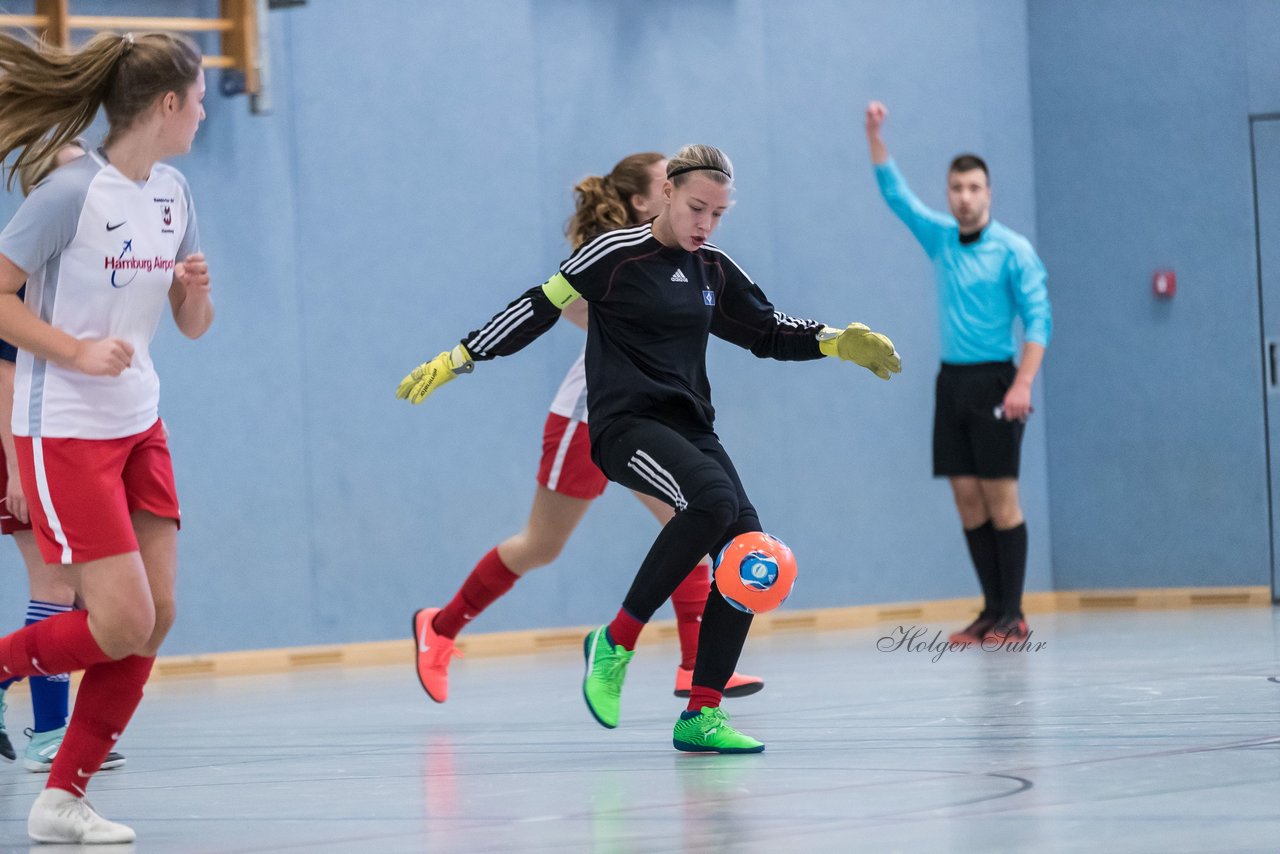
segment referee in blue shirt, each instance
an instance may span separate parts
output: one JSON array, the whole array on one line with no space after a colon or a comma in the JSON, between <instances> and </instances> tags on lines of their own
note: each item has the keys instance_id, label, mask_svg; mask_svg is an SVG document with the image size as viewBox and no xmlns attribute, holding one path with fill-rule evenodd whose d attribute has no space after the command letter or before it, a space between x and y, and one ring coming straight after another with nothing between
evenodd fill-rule
<instances>
[{"instance_id":1,"label":"referee in blue shirt","mask_svg":"<svg viewBox=\"0 0 1280 854\"><path fill-rule=\"evenodd\" d=\"M986 603L975 622L950 637L952 641L980 642L987 637L1023 641L1029 633L1021 608L1027 555L1027 531L1017 492L1020 446L1026 419L1031 412L1031 390L1052 331L1045 268L1027 239L990 218L991 193L987 165L978 155L962 154L951 162L947 178L949 215L928 208L910 191L880 135L887 113L883 104L873 101L866 110L866 132L879 189L888 206L908 227L933 263L939 304L942 363L936 385L933 460L935 477L948 477ZM1019 362L1015 367L1015 317L1022 321L1024 341Z\"/></svg>"}]
</instances>

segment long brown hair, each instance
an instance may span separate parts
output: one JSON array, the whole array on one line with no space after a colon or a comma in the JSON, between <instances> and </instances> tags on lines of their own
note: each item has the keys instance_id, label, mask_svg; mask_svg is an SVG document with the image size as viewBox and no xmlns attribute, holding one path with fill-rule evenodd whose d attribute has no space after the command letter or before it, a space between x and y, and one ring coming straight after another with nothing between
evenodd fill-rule
<instances>
[{"instance_id":1,"label":"long brown hair","mask_svg":"<svg viewBox=\"0 0 1280 854\"><path fill-rule=\"evenodd\" d=\"M34 48L15 37L0 33L0 161L21 148L7 180L10 187L17 171L49 156L74 140L89 127L101 106L105 110L109 125L107 143L130 126L160 96L173 90L182 100L200 73L201 52L185 37L164 33L97 34L78 50L66 50L45 45Z\"/></svg>"},{"instance_id":2,"label":"long brown hair","mask_svg":"<svg viewBox=\"0 0 1280 854\"><path fill-rule=\"evenodd\" d=\"M665 154L653 152L631 154L617 163L608 175L586 177L574 187L576 202L575 211L566 226L566 235L575 250L584 243L607 231L633 224L640 216L630 203L633 195L647 195L652 178L649 171L652 165L665 159Z\"/></svg>"}]
</instances>

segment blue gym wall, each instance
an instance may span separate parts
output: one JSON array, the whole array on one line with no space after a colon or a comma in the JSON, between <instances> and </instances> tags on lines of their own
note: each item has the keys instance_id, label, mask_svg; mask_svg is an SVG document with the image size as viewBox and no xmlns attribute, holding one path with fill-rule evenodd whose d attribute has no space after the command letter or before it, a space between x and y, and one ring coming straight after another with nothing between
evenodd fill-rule
<instances>
[{"instance_id":1,"label":"blue gym wall","mask_svg":"<svg viewBox=\"0 0 1280 854\"><path fill-rule=\"evenodd\" d=\"M1037 239L1027 10L1023 0L872 2L598 2L318 2L270 15L274 114L251 117L244 99L211 95L195 151L179 162L194 188L217 294L218 320L206 339L189 343L166 325L155 346L184 511L179 621L166 651L176 653L402 637L414 607L444 602L483 552L522 525L529 505L546 407L583 338L566 323L514 358L488 363L417 408L393 400L397 380L546 276L568 250L561 236L574 182L630 152L705 140L727 149L739 170L737 201L716 239L785 311L838 324L858 319L891 334L904 358L905 372L888 384L846 364L771 364L718 342L709 356L721 431L766 525L796 549L803 574L789 607L806 608L974 595L976 588L947 486L929 477L932 391L938 353L933 282L924 254L878 199L867 158L861 113L871 97L889 103L888 143L917 191L929 204L944 207L945 163L960 149L983 151L994 168L997 218ZM476 631L592 623L611 617L656 529L653 520L623 489L609 489L556 564L532 575L475 624ZM1025 444L1023 492L1032 538L1029 589L1049 589L1050 524L1044 428L1053 411L1040 394ZM110 3L112 11L175 14L212 3ZM4 606L16 617L23 597L14 552Z\"/></svg>"},{"instance_id":2,"label":"blue gym wall","mask_svg":"<svg viewBox=\"0 0 1280 854\"><path fill-rule=\"evenodd\" d=\"M1259 0L1192 3L1179 0L1033 0L1028 4L1039 249L1051 273L1057 334L1045 369L1054 584L1059 588L1270 584L1266 460L1248 115L1280 111L1280 4ZM1179 293L1169 302L1157 301L1150 290L1156 268L1176 269Z\"/></svg>"}]
</instances>

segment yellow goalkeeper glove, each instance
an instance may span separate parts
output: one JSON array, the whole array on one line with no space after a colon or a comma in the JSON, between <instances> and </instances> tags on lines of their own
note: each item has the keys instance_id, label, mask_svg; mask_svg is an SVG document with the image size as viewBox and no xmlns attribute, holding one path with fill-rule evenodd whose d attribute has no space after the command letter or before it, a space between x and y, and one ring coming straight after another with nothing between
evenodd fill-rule
<instances>
[{"instance_id":1,"label":"yellow goalkeeper glove","mask_svg":"<svg viewBox=\"0 0 1280 854\"><path fill-rule=\"evenodd\" d=\"M396 395L397 399L407 399L413 404L419 404L436 389L460 375L471 373L474 369L474 362L464 346L459 344L450 351L443 351L431 360L418 366L400 382Z\"/></svg>"},{"instance_id":2,"label":"yellow goalkeeper glove","mask_svg":"<svg viewBox=\"0 0 1280 854\"><path fill-rule=\"evenodd\" d=\"M870 370L881 379L888 380L891 374L901 372L901 360L891 340L882 334L872 332L865 324L853 323L843 330L827 327L818 334L819 349L825 355L851 361Z\"/></svg>"}]
</instances>

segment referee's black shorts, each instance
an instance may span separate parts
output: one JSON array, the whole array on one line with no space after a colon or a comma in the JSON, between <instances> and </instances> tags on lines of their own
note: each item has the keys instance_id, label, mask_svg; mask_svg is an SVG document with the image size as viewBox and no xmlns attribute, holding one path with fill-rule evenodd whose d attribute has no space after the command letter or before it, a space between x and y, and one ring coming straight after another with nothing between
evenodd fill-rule
<instances>
[{"instance_id":1,"label":"referee's black shorts","mask_svg":"<svg viewBox=\"0 0 1280 854\"><path fill-rule=\"evenodd\" d=\"M1003 400L1016 375L1016 368L1011 361L970 364L942 364L936 383L933 459L934 475L938 477L972 476L984 479L1017 478L1019 473L1020 446L1025 427L1022 421L1005 421L1001 413Z\"/></svg>"}]
</instances>

